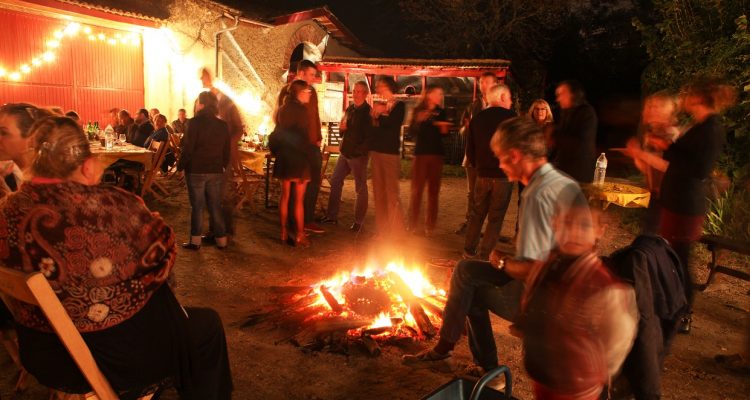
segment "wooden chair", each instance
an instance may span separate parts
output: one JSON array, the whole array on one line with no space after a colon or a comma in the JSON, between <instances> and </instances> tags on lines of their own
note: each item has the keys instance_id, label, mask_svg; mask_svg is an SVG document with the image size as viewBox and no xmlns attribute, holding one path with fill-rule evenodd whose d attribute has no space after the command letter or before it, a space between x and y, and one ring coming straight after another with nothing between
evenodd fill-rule
<instances>
[{"instance_id":1,"label":"wooden chair","mask_svg":"<svg viewBox=\"0 0 750 400\"><path fill-rule=\"evenodd\" d=\"M142 197L149 193L153 194L157 199L162 200L171 194L169 192L165 187L155 180L156 174L160 169L163 162L170 147L169 141L160 142L152 141L150 148L154 153L151 169L146 173L143 184L141 187L140 195ZM154 189L158 189L161 193L157 193Z\"/></svg>"},{"instance_id":2,"label":"wooden chair","mask_svg":"<svg viewBox=\"0 0 750 400\"><path fill-rule=\"evenodd\" d=\"M235 210L239 211L245 203L249 204L252 212L256 212L255 197L258 191L265 184L264 177L253 173L250 171L245 169L239 157L238 157L233 168L233 183L238 199Z\"/></svg>"},{"instance_id":3,"label":"wooden chair","mask_svg":"<svg viewBox=\"0 0 750 400\"><path fill-rule=\"evenodd\" d=\"M178 173L177 168L181 155L181 146L180 148L181 140L181 136L178 134L170 134L169 137L169 143L173 153L175 157L175 162L170 168L167 173L167 178L170 179L177 177L181 180L184 179L184 174Z\"/></svg>"},{"instance_id":4,"label":"wooden chair","mask_svg":"<svg viewBox=\"0 0 750 400\"><path fill-rule=\"evenodd\" d=\"M320 191L317 202L317 206L322 212L326 212L327 200L330 195L331 186L330 181L331 174L327 174L327 170L331 155L338 155L340 152L340 147L328 145L324 147L322 154L321 181Z\"/></svg>"},{"instance_id":5,"label":"wooden chair","mask_svg":"<svg viewBox=\"0 0 750 400\"><path fill-rule=\"evenodd\" d=\"M64 399L84 399L117 400L117 395L97 365L89 349L43 274L36 272L29 274L0 266L0 295L12 312L12 304L9 298L39 307L45 315L53 329L92 388L93 392L85 395L78 395L53 392L51 398ZM149 395L141 398L141 400L149 400L153 395Z\"/></svg>"}]
</instances>

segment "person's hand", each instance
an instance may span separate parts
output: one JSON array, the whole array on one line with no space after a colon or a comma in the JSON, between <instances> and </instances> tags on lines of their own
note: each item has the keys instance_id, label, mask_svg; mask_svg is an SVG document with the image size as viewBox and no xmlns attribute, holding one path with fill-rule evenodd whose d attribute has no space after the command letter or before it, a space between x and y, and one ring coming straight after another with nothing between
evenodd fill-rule
<instances>
[{"instance_id":1,"label":"person's hand","mask_svg":"<svg viewBox=\"0 0 750 400\"><path fill-rule=\"evenodd\" d=\"M638 158L642 150L639 140L634 137L629 139L624 150L622 150L622 153L631 158Z\"/></svg>"},{"instance_id":2,"label":"person's hand","mask_svg":"<svg viewBox=\"0 0 750 400\"><path fill-rule=\"evenodd\" d=\"M492 266L498 269L503 259L504 258L508 256L509 255L496 249L493 249L490 254L489 257L489 261Z\"/></svg>"},{"instance_id":3,"label":"person's hand","mask_svg":"<svg viewBox=\"0 0 750 400\"><path fill-rule=\"evenodd\" d=\"M346 115L341 119L339 126L340 131L344 131L347 129L347 125L346 120L347 120Z\"/></svg>"}]
</instances>

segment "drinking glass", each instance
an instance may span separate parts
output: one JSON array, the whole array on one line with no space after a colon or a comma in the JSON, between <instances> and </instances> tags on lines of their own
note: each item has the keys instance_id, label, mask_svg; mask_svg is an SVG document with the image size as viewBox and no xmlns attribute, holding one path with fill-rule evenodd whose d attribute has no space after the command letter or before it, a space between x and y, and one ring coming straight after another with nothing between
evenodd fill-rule
<instances>
[{"instance_id":1,"label":"drinking glass","mask_svg":"<svg viewBox=\"0 0 750 400\"><path fill-rule=\"evenodd\" d=\"M119 141L120 145L124 145L126 142L126 135L124 134L120 134L118 140L119 138Z\"/></svg>"}]
</instances>

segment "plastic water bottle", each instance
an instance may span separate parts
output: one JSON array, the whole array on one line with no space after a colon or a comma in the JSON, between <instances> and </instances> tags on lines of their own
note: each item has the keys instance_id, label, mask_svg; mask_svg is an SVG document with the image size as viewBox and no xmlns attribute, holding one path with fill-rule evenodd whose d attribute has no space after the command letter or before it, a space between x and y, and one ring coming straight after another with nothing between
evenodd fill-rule
<instances>
[{"instance_id":1,"label":"plastic water bottle","mask_svg":"<svg viewBox=\"0 0 750 400\"><path fill-rule=\"evenodd\" d=\"M105 148L107 150L112 150L113 146L114 146L115 134L114 129L110 126L109 126L104 130Z\"/></svg>"},{"instance_id":2,"label":"plastic water bottle","mask_svg":"<svg viewBox=\"0 0 750 400\"><path fill-rule=\"evenodd\" d=\"M595 169L594 179L593 184L598 185L603 185L605 181L606 172L607 166L607 159L605 153L601 153L596 162Z\"/></svg>"}]
</instances>

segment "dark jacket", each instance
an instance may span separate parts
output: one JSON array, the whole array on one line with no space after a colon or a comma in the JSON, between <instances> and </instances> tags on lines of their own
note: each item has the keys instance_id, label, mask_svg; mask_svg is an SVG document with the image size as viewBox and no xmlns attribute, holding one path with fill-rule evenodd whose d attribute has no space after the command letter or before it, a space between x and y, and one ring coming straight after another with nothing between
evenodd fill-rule
<instances>
[{"instance_id":1,"label":"dark jacket","mask_svg":"<svg viewBox=\"0 0 750 400\"><path fill-rule=\"evenodd\" d=\"M308 135L309 129L309 115L305 106L294 99L286 103L278 110L276 127L269 137L269 148L276 158L274 165L274 176L278 179L310 179L311 152L310 148L315 146L310 144Z\"/></svg>"},{"instance_id":2,"label":"dark jacket","mask_svg":"<svg viewBox=\"0 0 750 400\"><path fill-rule=\"evenodd\" d=\"M310 84L310 88L312 92L309 102L305 106L308 116L309 123L307 129L308 139L311 144L317 145L317 143L322 141L321 124L319 111L317 94L315 88ZM288 93L289 85L285 85L280 92L277 101L277 110L280 109Z\"/></svg>"},{"instance_id":3,"label":"dark jacket","mask_svg":"<svg viewBox=\"0 0 750 400\"><path fill-rule=\"evenodd\" d=\"M469 125L466 140L466 152L467 162L476 168L478 177L497 178L507 178L499 166L499 161L495 156L490 146L491 139L497 129L498 125L504 121L517 115L514 111L500 107L491 107L481 111L473 117Z\"/></svg>"},{"instance_id":4,"label":"dark jacket","mask_svg":"<svg viewBox=\"0 0 750 400\"><path fill-rule=\"evenodd\" d=\"M371 151L388 154L400 155L401 137L401 127L403 123L405 115L405 104L398 100L388 114L381 114L375 121L369 140L369 146Z\"/></svg>"},{"instance_id":5,"label":"dark jacket","mask_svg":"<svg viewBox=\"0 0 750 400\"><path fill-rule=\"evenodd\" d=\"M687 310L687 301L684 288L687 280L681 267L679 258L665 240L658 236L642 235L636 238L631 245L615 252L605 261L616 274L634 287L639 315L638 332L632 349L625 361L622 372L628 380L637 400L658 399L661 393L660 388L662 365L683 313Z\"/></svg>"},{"instance_id":6,"label":"dark jacket","mask_svg":"<svg viewBox=\"0 0 750 400\"><path fill-rule=\"evenodd\" d=\"M201 110L192 118L181 143L181 156L179 162L178 169L183 169L188 173L223 173L230 163L230 152L231 140L227 123L216 116L205 110Z\"/></svg>"},{"instance_id":7,"label":"dark jacket","mask_svg":"<svg viewBox=\"0 0 750 400\"><path fill-rule=\"evenodd\" d=\"M145 142L151 135L154 131L154 127L151 121L146 121L139 125L134 125L135 128L131 139L131 143L136 146L145 147Z\"/></svg>"},{"instance_id":8,"label":"dark jacket","mask_svg":"<svg viewBox=\"0 0 750 400\"><path fill-rule=\"evenodd\" d=\"M342 155L348 158L354 158L367 155L368 149L368 135L372 127L372 121L370 115L371 107L366 102L358 107L353 103L347 108L345 115L347 129L340 132L343 138L340 150Z\"/></svg>"},{"instance_id":9,"label":"dark jacket","mask_svg":"<svg viewBox=\"0 0 750 400\"><path fill-rule=\"evenodd\" d=\"M663 207L677 214L689 216L695 216L704 215L706 210L707 182L714 167L724 148L726 141L726 133L718 115L712 115L701 123L695 125L673 143L664 154L664 158L670 163L663 177L660 192L660 200Z\"/></svg>"},{"instance_id":10,"label":"dark jacket","mask_svg":"<svg viewBox=\"0 0 750 400\"><path fill-rule=\"evenodd\" d=\"M596 112L587 102L572 108L562 110L560 118L553 135L554 145L554 154L553 163L557 169L567 174L580 183L589 183L593 182L596 158L596 151L597 119Z\"/></svg>"}]
</instances>

